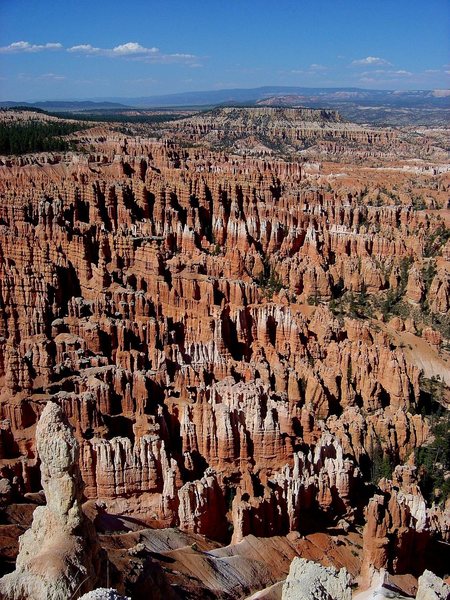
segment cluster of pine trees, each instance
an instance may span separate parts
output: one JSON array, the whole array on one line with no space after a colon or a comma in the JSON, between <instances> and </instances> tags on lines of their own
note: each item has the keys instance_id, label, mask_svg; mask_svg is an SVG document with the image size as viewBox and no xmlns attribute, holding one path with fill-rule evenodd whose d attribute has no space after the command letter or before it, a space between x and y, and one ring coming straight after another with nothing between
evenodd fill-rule
<instances>
[{"instance_id":1,"label":"cluster of pine trees","mask_svg":"<svg viewBox=\"0 0 450 600\"><path fill-rule=\"evenodd\" d=\"M61 122L52 122L30 121L19 123L0 123L0 155L13 155L37 152L50 151L67 151L75 148L75 142L62 139L62 136L66 136L85 127L80 124Z\"/></svg>"}]
</instances>

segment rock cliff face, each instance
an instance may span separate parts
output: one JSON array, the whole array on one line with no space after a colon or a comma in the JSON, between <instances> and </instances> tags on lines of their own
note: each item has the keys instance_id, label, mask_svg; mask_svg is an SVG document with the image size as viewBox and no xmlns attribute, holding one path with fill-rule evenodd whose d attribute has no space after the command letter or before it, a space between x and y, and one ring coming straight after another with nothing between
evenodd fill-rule
<instances>
[{"instance_id":1,"label":"rock cliff face","mask_svg":"<svg viewBox=\"0 0 450 600\"><path fill-rule=\"evenodd\" d=\"M268 140L269 146L266 150L270 153L270 143L289 145L293 148L302 148L312 141L325 140L356 142L364 144L379 145L395 139L395 130L369 129L349 123L343 123L337 111L308 109L259 107L246 109L225 107L217 109L176 122L175 130L182 130L183 140L205 140L218 143L229 144L244 139L252 138Z\"/></svg>"},{"instance_id":2,"label":"rock cliff face","mask_svg":"<svg viewBox=\"0 0 450 600\"><path fill-rule=\"evenodd\" d=\"M442 142L443 130L436 141L426 136L421 140L397 129L389 128L370 127L344 121L336 110L259 106L248 108L220 107L160 126L158 133L180 141L217 150L224 150L242 155L270 157L279 155L292 156L299 155L324 159L348 157L351 162L360 159L395 159L399 157L410 158L426 157L438 161L447 161Z\"/></svg>"},{"instance_id":3,"label":"rock cliff face","mask_svg":"<svg viewBox=\"0 0 450 600\"><path fill-rule=\"evenodd\" d=\"M422 161L412 173L410 162L379 169L353 164L291 162L275 156L264 159L210 150L196 135L211 133L199 118L153 131L164 136L156 142L143 127L132 137L102 125L79 135L90 152L1 158L0 172L0 502L4 505L40 489L35 426L48 401L56 400L75 431L85 499L102 502L109 513L125 515L157 528L177 526L186 534L207 535L221 542L237 542L247 535L269 536L312 531L317 525L350 527L364 521L364 505L374 493L380 464L390 467L414 460L414 450L428 442L435 419L428 418L432 401L423 382L437 376L450 383L448 352L449 259L445 208L450 182L447 172L427 172ZM427 508L418 490L399 492L396 481L381 484L367 511L366 568L400 567L409 537L448 539L445 517ZM297 113L283 113L274 125L269 109L261 109L257 125L278 139ZM308 127L344 131L354 130L335 116L309 113L301 117ZM380 129L373 147L396 144L394 133ZM350 143L371 145L368 130L359 127ZM244 112L240 118L226 114L242 132L250 125ZM406 530L398 548L391 549L391 534ZM433 379L442 407L446 405L445 387ZM193 131L189 149L182 145L187 126ZM422 535L415 512L429 519Z\"/></svg>"},{"instance_id":4,"label":"rock cliff face","mask_svg":"<svg viewBox=\"0 0 450 600\"><path fill-rule=\"evenodd\" d=\"M250 477L244 479L235 496L232 507L232 519L234 527L233 541L238 541L251 532L261 536L307 530L317 518L324 523L328 520L332 522L341 517L353 520L358 503L358 497L362 491L360 471L350 459L343 460L342 447L329 435L324 435L315 447L314 453L300 451L294 454L294 464L292 468L287 465L279 472L268 478L267 483L259 491Z\"/></svg>"},{"instance_id":5,"label":"rock cliff face","mask_svg":"<svg viewBox=\"0 0 450 600\"><path fill-rule=\"evenodd\" d=\"M81 510L81 500L83 487L78 464L78 445L64 414L56 403L49 402L44 410L37 426L36 437L37 451L41 461L41 479L47 503L34 511L32 527L21 537L19 553L17 557L16 570L0 579L0 597L6 600L23 600L31 598L35 600L77 598L84 590L92 588L100 575L101 553L93 526L86 519Z\"/></svg>"}]
</instances>

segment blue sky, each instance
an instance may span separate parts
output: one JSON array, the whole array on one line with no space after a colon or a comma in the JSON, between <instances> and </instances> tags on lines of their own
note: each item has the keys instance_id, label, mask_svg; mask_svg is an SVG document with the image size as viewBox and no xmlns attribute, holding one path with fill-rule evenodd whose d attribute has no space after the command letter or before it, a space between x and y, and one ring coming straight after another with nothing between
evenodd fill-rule
<instances>
[{"instance_id":1,"label":"blue sky","mask_svg":"<svg viewBox=\"0 0 450 600\"><path fill-rule=\"evenodd\" d=\"M174 92L268 85L291 85L321 87L351 86L382 89L440 89L449 87L450 62L448 33L450 10L448 0L191 0L89 0L0 0L0 99L21 100L144 96Z\"/></svg>"}]
</instances>

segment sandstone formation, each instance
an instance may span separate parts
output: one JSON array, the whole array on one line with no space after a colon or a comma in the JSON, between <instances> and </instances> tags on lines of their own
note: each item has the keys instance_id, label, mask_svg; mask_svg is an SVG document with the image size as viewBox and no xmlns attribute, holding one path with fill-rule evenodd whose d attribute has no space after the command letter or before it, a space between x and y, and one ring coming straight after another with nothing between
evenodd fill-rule
<instances>
[{"instance_id":1,"label":"sandstone formation","mask_svg":"<svg viewBox=\"0 0 450 600\"><path fill-rule=\"evenodd\" d=\"M354 596L355 600L381 600L384 598L395 598L401 600L407 600L411 598L415 598L415 600L441 600L450 598L450 586L430 571L425 570L411 590L407 584L407 580L396 577L383 570L374 573L371 587L365 591L357 592Z\"/></svg>"},{"instance_id":2,"label":"sandstone formation","mask_svg":"<svg viewBox=\"0 0 450 600\"><path fill-rule=\"evenodd\" d=\"M405 138L406 132L362 127L343 122L335 112L265 109L225 109L155 126L139 123L125 135L117 126L99 125L75 134L84 152L0 157L0 511L0 539L8 540L5 553L9 567L17 554L18 505L34 506L40 486L36 426L54 400L74 428L82 486L76 483L75 517L83 500L99 509L95 519L110 554L128 575L112 585L127 596L158 583L168 598L170 568L146 550L130 559L110 544L115 528L161 530L178 527L184 536L207 536L217 544L237 547L252 535L267 538L312 534L325 527L349 535L365 524L364 549L344 554L356 577L363 553L363 577L380 568L418 576L431 565L421 552L449 540L448 506L437 504L419 488L426 464L411 465L420 458L415 450L429 448L448 408L450 267L448 196L450 176L433 132ZM260 571L260 588L278 584L287 575L278 570L276 576ZM263 134L270 152L258 152ZM146 580L130 562L151 573ZM208 594L221 587L214 577ZM258 591L245 583L241 594Z\"/></svg>"},{"instance_id":3,"label":"sandstone formation","mask_svg":"<svg viewBox=\"0 0 450 600\"><path fill-rule=\"evenodd\" d=\"M323 567L316 563L299 558L295 558L291 565L290 571L283 586L282 595L282 600L351 600L352 595L349 575L345 569L338 571L336 569Z\"/></svg>"},{"instance_id":4,"label":"sandstone formation","mask_svg":"<svg viewBox=\"0 0 450 600\"><path fill-rule=\"evenodd\" d=\"M393 574L400 573L412 573L419 574L424 571L426 557L430 555L430 547L433 534L437 534L440 539L448 542L450 534L450 514L448 510L436 507L428 508L417 484L415 469L397 466L394 472L392 481L384 480L380 482L380 493L371 498L367 507L366 522L363 536L364 540L364 549L362 571L362 577L370 580L373 572L384 569Z\"/></svg>"},{"instance_id":5,"label":"sandstone formation","mask_svg":"<svg viewBox=\"0 0 450 600\"><path fill-rule=\"evenodd\" d=\"M36 430L36 444L41 463L41 479L47 502L46 506L36 508L31 528L20 538L20 548L14 572L3 577L0 581L0 596L6 600L36 600L77 598L84 589L92 588L100 575L101 554L95 532L81 512L82 483L78 463L78 444L62 410L56 403L49 402L42 414Z\"/></svg>"},{"instance_id":6,"label":"sandstone formation","mask_svg":"<svg viewBox=\"0 0 450 600\"><path fill-rule=\"evenodd\" d=\"M344 156L353 162L362 159L384 159L388 157L390 161L400 154L406 158L415 158L425 156L436 161L447 161L447 156L443 150L442 137L446 135L442 130L436 141L426 135L418 146L418 138L412 139L409 132L391 128L370 127L344 121L336 110L289 107L258 106L249 108L221 107L191 115L170 124L162 124L159 129L166 135L182 143L186 142L247 156L271 157L275 155L312 157L321 159L338 157L341 161Z\"/></svg>"},{"instance_id":7,"label":"sandstone formation","mask_svg":"<svg viewBox=\"0 0 450 600\"><path fill-rule=\"evenodd\" d=\"M314 452L305 453L300 451L294 454L294 465L292 469L287 465L278 473L267 481L263 494L257 492L251 478L244 479L243 485L237 488L237 492L232 505L232 519L234 527L233 541L238 541L250 533L262 536L291 531L301 531L311 527L311 520L319 519L324 523L331 512L330 522L335 522L337 518L341 517L353 520L357 499L362 487L360 474L358 469L350 459L344 460L342 448L330 435L323 435L316 446Z\"/></svg>"}]
</instances>

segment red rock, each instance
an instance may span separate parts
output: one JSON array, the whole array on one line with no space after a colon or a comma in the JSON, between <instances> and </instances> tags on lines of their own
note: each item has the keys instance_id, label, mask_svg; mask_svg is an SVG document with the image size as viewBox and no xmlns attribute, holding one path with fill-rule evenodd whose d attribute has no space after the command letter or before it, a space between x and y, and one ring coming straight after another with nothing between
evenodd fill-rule
<instances>
[{"instance_id":1,"label":"red rock","mask_svg":"<svg viewBox=\"0 0 450 600\"><path fill-rule=\"evenodd\" d=\"M376 299L380 308L389 294L404 291L402 308L425 301L436 316L447 314L449 294L446 246L442 248L431 283L423 277L425 241L441 224L434 211L413 211L407 191L414 178L428 186L428 174L400 170L396 161L418 149L399 139L400 132L344 124L333 113L326 127L318 126L317 111L259 110L260 117L276 116L267 135L276 140L286 128L286 142L294 146L312 142L308 152L349 163L295 163L268 156L263 159L238 154L252 146L241 139L246 127L240 115L229 140L238 153L214 152L214 142L227 143L223 129L235 109L223 109L219 120L204 114L161 127L162 141L122 136L105 126L82 134L95 147L91 155L42 155L0 159L0 459L6 471L3 496L39 491L35 427L46 402L55 396L73 426L80 446L80 469L87 499L103 501L108 509L161 526L173 525L222 540L253 534L266 536L306 529L319 517L329 524L358 521L374 450L381 444L393 461L403 464L430 434L429 422L420 413L419 369L397 341L397 334L422 328L421 316L377 321L378 310L365 306L366 318L353 318L341 308L348 292L363 303ZM408 544L422 533L411 524L411 508L386 489L368 504L367 565L391 564L398 570L411 563ZM448 529L439 511L426 510L435 538L448 538ZM392 518L400 532L397 563L385 541ZM439 203L447 195L448 175L437 175L438 189L426 189ZM424 343L443 346L439 331L424 328ZM393 170L366 167L374 160L396 164ZM379 190L398 186L398 203ZM406 257L411 264L406 282L404 269ZM385 205L372 206L379 193ZM181 147L187 134L191 147ZM255 122L256 141L262 127Z\"/></svg>"}]
</instances>

